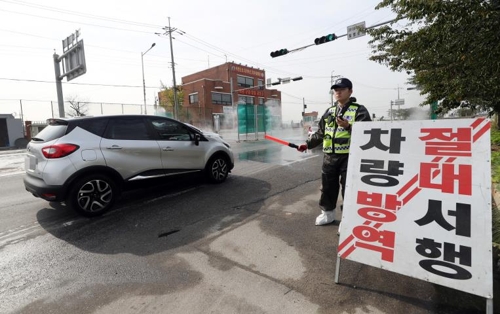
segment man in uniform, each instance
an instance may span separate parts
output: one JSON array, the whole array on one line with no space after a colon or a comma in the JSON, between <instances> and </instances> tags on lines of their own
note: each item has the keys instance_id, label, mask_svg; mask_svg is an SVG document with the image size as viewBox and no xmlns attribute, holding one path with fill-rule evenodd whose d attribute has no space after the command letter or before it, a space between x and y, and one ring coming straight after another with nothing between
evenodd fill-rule
<instances>
[{"instance_id":1,"label":"man in uniform","mask_svg":"<svg viewBox=\"0 0 500 314\"><path fill-rule=\"evenodd\" d=\"M320 120L318 129L306 142L296 149L301 152L316 147L322 143L324 155L322 170L322 184L321 195L319 203L322 212L316 219L315 224L320 226L334 222L334 211L338 198L339 190L341 185L342 191L342 198L344 198L347 168L351 134L354 123L360 121L371 121L369 113L365 107L357 103L355 98L351 97L353 90L352 82L346 78L339 78L330 89L333 90L336 101L323 115Z\"/></svg>"}]
</instances>

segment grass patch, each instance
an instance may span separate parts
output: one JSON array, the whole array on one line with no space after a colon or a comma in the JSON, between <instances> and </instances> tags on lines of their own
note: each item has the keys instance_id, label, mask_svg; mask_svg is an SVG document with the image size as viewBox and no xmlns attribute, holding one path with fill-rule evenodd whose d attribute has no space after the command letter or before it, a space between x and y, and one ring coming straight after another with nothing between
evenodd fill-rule
<instances>
[{"instance_id":1,"label":"grass patch","mask_svg":"<svg viewBox=\"0 0 500 314\"><path fill-rule=\"evenodd\" d=\"M491 125L491 164L492 186L495 190L500 191L500 130L497 129L495 125ZM492 213L492 232L493 250L493 254L494 270L496 267L496 276L499 276L500 268L499 262L500 258L500 212L498 209L498 205L493 200Z\"/></svg>"},{"instance_id":2,"label":"grass patch","mask_svg":"<svg viewBox=\"0 0 500 314\"><path fill-rule=\"evenodd\" d=\"M495 188L499 191L500 183L500 131L494 126L492 126L491 131L491 160L492 182Z\"/></svg>"}]
</instances>

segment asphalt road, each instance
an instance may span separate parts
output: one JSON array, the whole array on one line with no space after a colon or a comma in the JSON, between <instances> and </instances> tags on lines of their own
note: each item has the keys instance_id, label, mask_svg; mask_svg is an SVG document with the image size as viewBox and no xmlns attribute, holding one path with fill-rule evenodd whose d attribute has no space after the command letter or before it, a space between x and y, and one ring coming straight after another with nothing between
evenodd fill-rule
<instances>
[{"instance_id":1,"label":"asphalt road","mask_svg":"<svg viewBox=\"0 0 500 314\"><path fill-rule=\"evenodd\" d=\"M320 227L314 226L314 219L320 213L316 203L319 197L321 156L310 153L301 154L290 148L263 141L233 143L237 166L226 182L219 185L204 184L202 180L191 180L164 182L126 193L113 210L101 218L93 219L82 218L62 206L34 198L24 190L21 174L0 172L0 313L321 313L484 313L485 305L484 299L379 269L348 261L342 261L340 284L334 284L338 223Z\"/></svg>"}]
</instances>

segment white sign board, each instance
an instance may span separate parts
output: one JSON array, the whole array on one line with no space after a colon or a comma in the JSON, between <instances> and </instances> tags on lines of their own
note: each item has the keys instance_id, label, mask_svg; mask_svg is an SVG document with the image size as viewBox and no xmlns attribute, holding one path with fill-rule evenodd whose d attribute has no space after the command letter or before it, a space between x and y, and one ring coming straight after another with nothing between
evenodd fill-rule
<instances>
[{"instance_id":1,"label":"white sign board","mask_svg":"<svg viewBox=\"0 0 500 314\"><path fill-rule=\"evenodd\" d=\"M354 124L349 159L344 206L338 251L339 257L359 262L487 298L493 297L492 253L490 121L482 118L468 119L385 122L363 122Z\"/></svg>"},{"instance_id":2,"label":"white sign board","mask_svg":"<svg viewBox=\"0 0 500 314\"><path fill-rule=\"evenodd\" d=\"M356 38L361 37L366 35L366 25L365 21L358 23L347 27L347 34L348 40L350 40Z\"/></svg>"},{"instance_id":3,"label":"white sign board","mask_svg":"<svg viewBox=\"0 0 500 314\"><path fill-rule=\"evenodd\" d=\"M397 99L394 101L394 105L399 105L397 106L404 105L405 102L404 99Z\"/></svg>"},{"instance_id":4,"label":"white sign board","mask_svg":"<svg viewBox=\"0 0 500 314\"><path fill-rule=\"evenodd\" d=\"M285 84L290 83L291 79L290 77L285 77L287 78L282 78L281 81L282 84Z\"/></svg>"},{"instance_id":5,"label":"white sign board","mask_svg":"<svg viewBox=\"0 0 500 314\"><path fill-rule=\"evenodd\" d=\"M223 114L226 115L232 115L234 111L234 108L231 106L223 106Z\"/></svg>"}]
</instances>

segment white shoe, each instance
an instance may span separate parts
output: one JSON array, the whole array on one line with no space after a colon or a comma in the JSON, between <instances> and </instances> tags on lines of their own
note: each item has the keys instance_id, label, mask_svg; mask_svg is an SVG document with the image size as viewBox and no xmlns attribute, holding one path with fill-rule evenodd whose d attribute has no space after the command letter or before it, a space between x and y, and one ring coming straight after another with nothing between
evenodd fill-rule
<instances>
[{"instance_id":1,"label":"white shoe","mask_svg":"<svg viewBox=\"0 0 500 314\"><path fill-rule=\"evenodd\" d=\"M328 224L333 222L335 217L334 212L335 211L322 211L322 214L321 214L316 218L315 225L323 225Z\"/></svg>"}]
</instances>

